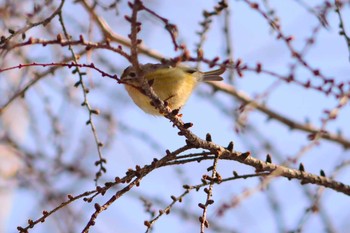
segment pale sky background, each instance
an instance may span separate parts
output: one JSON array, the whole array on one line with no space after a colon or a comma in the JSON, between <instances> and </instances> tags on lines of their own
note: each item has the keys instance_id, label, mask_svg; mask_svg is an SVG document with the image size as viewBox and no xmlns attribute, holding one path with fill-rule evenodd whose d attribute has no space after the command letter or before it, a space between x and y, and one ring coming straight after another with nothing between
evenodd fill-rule
<instances>
[{"instance_id":1,"label":"pale sky background","mask_svg":"<svg viewBox=\"0 0 350 233\"><path fill-rule=\"evenodd\" d=\"M96 72L90 72L88 78L104 87L103 91L93 91L89 96L91 102L99 106L100 110L113 108L113 114L116 119L128 126L151 135L151 139L158 143L159 148L151 148L146 142L118 132L111 148L104 153L108 159L106 179L123 175L128 168L150 163L154 157L163 156L166 149L172 150L184 145L184 138L177 135L177 131L166 118L148 116L134 105L122 86L111 80L103 79ZM135 196L141 195L156 196L170 203L170 195L180 195L182 191L183 179L190 184L200 184L200 178L211 163L188 164L180 168L170 167L159 169L143 179L141 186L124 197L99 216L95 225L90 232L145 232L143 221L148 219L140 201L136 201ZM241 1L230 1L232 18L231 27L233 42L234 56L253 66L257 62L261 61L265 67L280 73L288 73L291 62L289 52L282 41L276 41L268 25L260 16ZM207 85L201 85L182 110L184 122L194 122L193 132L203 138L209 131L215 143L226 146L231 140L235 142L235 150L244 151L259 147L261 141L258 136L254 137L236 134L234 130L234 121L217 109L213 100L220 100L228 109L238 105L234 99L218 93L208 98L197 94L211 92ZM300 122L308 118L317 126L321 125L322 110L336 107L337 101L315 91L306 90L293 84L289 85L283 84L272 92L267 101L267 105L278 112ZM329 18L329 28L321 32L316 44L308 54L307 59L310 64L328 76L335 77L336 81L349 80L350 69L349 54L344 39L338 36L338 19L333 11ZM174 1L144 1L146 5L178 26L180 38L192 52L198 40L195 31L200 29L198 25L203 9L210 9L217 1L187 0ZM226 214L218 223L241 232L278 232L269 206L263 193L259 193ZM301 147L309 143L306 132L291 131L285 126L273 120L267 122L266 116L258 112L249 113L249 122L256 126L260 133L273 142L278 154L284 157L296 155ZM269 1L280 17L283 32L295 36L294 44L298 49L310 34L310 29L317 25L317 20L294 1L275 1ZM270 184L271 191L275 193L285 210L283 218L287 226L292 227L296 226L303 211L309 203L300 187L299 182L278 178ZM9 215L5 233L13 233L18 225L23 226L28 218L36 219L42 211L32 207L38 202L37 194L23 189L13 189L13 197L7 195L9 201L13 200L12 210ZM322 141L321 145L311 150L301 159L308 171L318 174L320 169L330 171L345 157L349 158L350 153L331 142ZM349 198L332 190L327 190L321 200L339 233L350 228L348 220L350 202ZM161 22L153 19L154 24L144 23L143 30L139 35L144 41L145 45L168 57L175 56L169 35L165 31ZM162 217L155 225L154 233L199 232L199 226L191 221L185 221L174 214ZM214 193L217 207L248 187L255 187L259 181L254 179L233 181L214 188ZM243 78L236 81L236 87L252 96L262 92L277 79L247 72ZM208 41L204 48L206 57L214 57L218 55L223 58L224 40L221 28L216 26L224 19L220 17L214 20L213 29L208 35ZM342 109L337 121L329 123L327 129L334 132L341 127L345 136L349 139L348 122L350 111L348 106ZM235 169L239 174L253 173L253 169L234 162L221 162L218 169L222 176L229 176ZM200 216L200 209L195 204L205 199L204 191L190 193L178 207L191 209ZM129 32L129 25L120 16L117 20L112 13L103 16L116 33L126 36ZM67 19L84 23L86 16L79 5L72 5L68 0L64 9ZM66 121L80 124L79 132L91 137L91 130L84 126L86 119L85 109L81 109L75 120L65 115ZM115 63L118 75L129 64L118 55L107 52L106 57L109 61ZM324 232L318 216L308 221L304 232ZM87 221L93 210L93 205L78 201L73 205L85 212L81 217ZM95 184L91 181L76 185L76 194L92 189ZM91 144L91 151L86 164L94 169L93 163L97 157L95 146ZM38 224L32 232L50 232L50 219L44 224ZM349 169L337 176L337 180L349 183ZM256 150L253 156L263 159L268 151ZM346 22L350 22L350 11L348 6L343 13ZM309 78L311 74L301 69L299 79ZM45 62L45 48L36 51ZM151 59L140 56L140 62L157 62ZM99 203L104 203L110 195L96 199ZM122 15L126 13L124 1L120 8ZM69 178L66 179L56 185L70 184ZM209 216L215 216L215 206L209 212ZM307 1L311 5L320 3L323 1ZM77 25L72 22L70 30ZM350 34L350 23L346 25ZM31 138L25 142L30 146ZM67 112L73 107L67 106ZM181 176L176 169L181 169ZM64 79L72 78L66 75ZM78 99L81 93L77 91ZM76 232L81 232L82 226ZM205 232L215 232L209 229Z\"/></svg>"}]
</instances>

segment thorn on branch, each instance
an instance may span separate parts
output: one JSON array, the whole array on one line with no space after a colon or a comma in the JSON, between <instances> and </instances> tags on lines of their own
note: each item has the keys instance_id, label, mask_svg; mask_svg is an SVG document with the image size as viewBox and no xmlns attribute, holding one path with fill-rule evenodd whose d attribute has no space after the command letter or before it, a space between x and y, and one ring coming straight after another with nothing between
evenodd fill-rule
<instances>
[{"instance_id":1,"label":"thorn on branch","mask_svg":"<svg viewBox=\"0 0 350 233\"><path fill-rule=\"evenodd\" d=\"M77 88L81 83L82 82L78 81L74 84L74 88L75 86Z\"/></svg>"},{"instance_id":2,"label":"thorn on branch","mask_svg":"<svg viewBox=\"0 0 350 233\"><path fill-rule=\"evenodd\" d=\"M246 152L242 153L239 157L239 159L244 160L248 157L249 157L251 153L249 152Z\"/></svg>"},{"instance_id":3,"label":"thorn on branch","mask_svg":"<svg viewBox=\"0 0 350 233\"><path fill-rule=\"evenodd\" d=\"M147 81L148 85L151 87L152 87L154 83L154 79L151 79Z\"/></svg>"},{"instance_id":4,"label":"thorn on branch","mask_svg":"<svg viewBox=\"0 0 350 233\"><path fill-rule=\"evenodd\" d=\"M239 176L237 172L235 171L233 171L233 175L234 177L238 177Z\"/></svg>"},{"instance_id":5,"label":"thorn on branch","mask_svg":"<svg viewBox=\"0 0 350 233\"><path fill-rule=\"evenodd\" d=\"M95 203L94 206L95 209L98 213L101 209L101 206L97 203Z\"/></svg>"},{"instance_id":6,"label":"thorn on branch","mask_svg":"<svg viewBox=\"0 0 350 233\"><path fill-rule=\"evenodd\" d=\"M257 63L256 70L257 73L260 73L262 70L262 64L261 63Z\"/></svg>"},{"instance_id":7,"label":"thorn on branch","mask_svg":"<svg viewBox=\"0 0 350 233\"><path fill-rule=\"evenodd\" d=\"M266 159L266 163L272 163L272 159L270 154L267 154Z\"/></svg>"},{"instance_id":8,"label":"thorn on branch","mask_svg":"<svg viewBox=\"0 0 350 233\"><path fill-rule=\"evenodd\" d=\"M214 200L210 199L208 199L206 203L206 205L212 205L214 202Z\"/></svg>"},{"instance_id":9,"label":"thorn on branch","mask_svg":"<svg viewBox=\"0 0 350 233\"><path fill-rule=\"evenodd\" d=\"M208 142L212 142L212 138L210 134L208 132L206 135L206 141Z\"/></svg>"},{"instance_id":10,"label":"thorn on branch","mask_svg":"<svg viewBox=\"0 0 350 233\"><path fill-rule=\"evenodd\" d=\"M100 110L96 109L92 109L89 111L93 114L99 115L100 114Z\"/></svg>"},{"instance_id":11,"label":"thorn on branch","mask_svg":"<svg viewBox=\"0 0 350 233\"><path fill-rule=\"evenodd\" d=\"M232 152L234 148L234 144L233 141L231 141L226 148L228 151Z\"/></svg>"},{"instance_id":12,"label":"thorn on branch","mask_svg":"<svg viewBox=\"0 0 350 233\"><path fill-rule=\"evenodd\" d=\"M203 223L203 217L201 215L199 218L199 222L202 223Z\"/></svg>"},{"instance_id":13,"label":"thorn on branch","mask_svg":"<svg viewBox=\"0 0 350 233\"><path fill-rule=\"evenodd\" d=\"M181 136L185 135L181 130L180 132L179 130L178 135Z\"/></svg>"},{"instance_id":14,"label":"thorn on branch","mask_svg":"<svg viewBox=\"0 0 350 233\"><path fill-rule=\"evenodd\" d=\"M5 36L1 36L0 39L0 44L2 44L6 41L6 37Z\"/></svg>"},{"instance_id":15,"label":"thorn on branch","mask_svg":"<svg viewBox=\"0 0 350 233\"><path fill-rule=\"evenodd\" d=\"M324 171L324 170L321 169L320 172L320 176L325 177L326 177L326 175Z\"/></svg>"},{"instance_id":16,"label":"thorn on branch","mask_svg":"<svg viewBox=\"0 0 350 233\"><path fill-rule=\"evenodd\" d=\"M213 165L207 168L207 170L208 172L212 170L213 170L214 166Z\"/></svg>"},{"instance_id":17,"label":"thorn on branch","mask_svg":"<svg viewBox=\"0 0 350 233\"><path fill-rule=\"evenodd\" d=\"M145 220L144 223L145 226L149 228L151 227L151 223L149 221Z\"/></svg>"},{"instance_id":18,"label":"thorn on branch","mask_svg":"<svg viewBox=\"0 0 350 233\"><path fill-rule=\"evenodd\" d=\"M124 16L124 17L127 21L131 23L131 18L127 15Z\"/></svg>"},{"instance_id":19,"label":"thorn on branch","mask_svg":"<svg viewBox=\"0 0 350 233\"><path fill-rule=\"evenodd\" d=\"M259 5L256 3L250 3L250 7L254 9L259 9Z\"/></svg>"},{"instance_id":20,"label":"thorn on branch","mask_svg":"<svg viewBox=\"0 0 350 233\"><path fill-rule=\"evenodd\" d=\"M84 39L83 35L79 35L79 40L81 43L85 43L85 39Z\"/></svg>"},{"instance_id":21,"label":"thorn on branch","mask_svg":"<svg viewBox=\"0 0 350 233\"><path fill-rule=\"evenodd\" d=\"M185 129L191 128L193 125L193 123L189 122L187 123L186 123L183 125Z\"/></svg>"}]
</instances>

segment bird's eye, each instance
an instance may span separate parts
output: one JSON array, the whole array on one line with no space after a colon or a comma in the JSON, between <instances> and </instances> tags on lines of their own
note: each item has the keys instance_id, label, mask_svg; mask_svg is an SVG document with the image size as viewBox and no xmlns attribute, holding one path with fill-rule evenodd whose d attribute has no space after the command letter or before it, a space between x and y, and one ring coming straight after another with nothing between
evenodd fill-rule
<instances>
[{"instance_id":1,"label":"bird's eye","mask_svg":"<svg viewBox=\"0 0 350 233\"><path fill-rule=\"evenodd\" d=\"M135 72L131 72L130 71L129 76L133 78L136 77L136 73Z\"/></svg>"}]
</instances>

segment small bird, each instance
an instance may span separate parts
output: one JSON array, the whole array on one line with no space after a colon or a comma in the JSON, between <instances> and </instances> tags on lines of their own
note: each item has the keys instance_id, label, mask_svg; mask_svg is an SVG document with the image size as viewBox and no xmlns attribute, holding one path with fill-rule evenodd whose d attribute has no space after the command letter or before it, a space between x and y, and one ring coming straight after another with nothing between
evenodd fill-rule
<instances>
[{"instance_id":1,"label":"small bird","mask_svg":"<svg viewBox=\"0 0 350 233\"><path fill-rule=\"evenodd\" d=\"M222 81L223 79L220 75L225 72L225 68L223 67L219 69L206 72L202 72L196 69L182 66L170 66L166 64L154 64L148 63L140 66L145 78L151 85L154 91L161 100L166 101L167 104L172 110L179 109L185 104L196 86L199 82ZM146 113L154 115L163 115L155 107L151 105L151 101L149 97L143 94L141 90L136 87L138 86L133 84L137 78L136 70L133 66L129 66L124 71L121 77L121 80L125 85L126 90L137 106L141 108Z\"/></svg>"}]
</instances>

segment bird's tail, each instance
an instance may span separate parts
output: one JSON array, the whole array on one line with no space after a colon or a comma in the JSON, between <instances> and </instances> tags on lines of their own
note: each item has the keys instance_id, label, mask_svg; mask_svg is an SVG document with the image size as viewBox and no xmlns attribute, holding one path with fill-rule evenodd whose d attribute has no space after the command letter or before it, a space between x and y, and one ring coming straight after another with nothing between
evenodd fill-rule
<instances>
[{"instance_id":1,"label":"bird's tail","mask_svg":"<svg viewBox=\"0 0 350 233\"><path fill-rule=\"evenodd\" d=\"M202 81L206 82L211 81L222 81L223 79L220 75L224 73L226 69L225 67L221 67L220 69L204 72L202 79Z\"/></svg>"}]
</instances>

